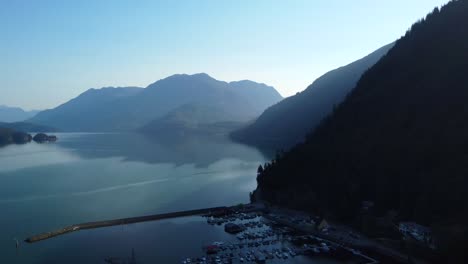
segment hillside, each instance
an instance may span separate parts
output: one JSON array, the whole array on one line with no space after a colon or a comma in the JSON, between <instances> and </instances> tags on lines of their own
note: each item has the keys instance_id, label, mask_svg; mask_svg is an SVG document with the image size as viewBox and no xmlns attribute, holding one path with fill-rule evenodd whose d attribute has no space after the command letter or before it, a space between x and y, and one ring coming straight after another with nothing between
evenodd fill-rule
<instances>
[{"instance_id":1,"label":"hillside","mask_svg":"<svg viewBox=\"0 0 468 264\"><path fill-rule=\"evenodd\" d=\"M317 126L320 121L332 112L334 107L343 101L345 97L355 86L362 74L372 66L393 47L394 43L391 43L377 50L365 57L350 64L331 71L320 77L315 81L304 91L288 98L270 107L252 123L232 134L233 138L250 144L281 149L287 149L304 140L306 135Z\"/></svg>"},{"instance_id":2,"label":"hillside","mask_svg":"<svg viewBox=\"0 0 468 264\"><path fill-rule=\"evenodd\" d=\"M254 112L258 113L255 117L269 107L283 99L275 89L275 88L262 83L258 83L248 80L243 80L241 81L237 81L229 82L228 85L229 89L236 93L237 93L244 97L253 108Z\"/></svg>"},{"instance_id":3,"label":"hillside","mask_svg":"<svg viewBox=\"0 0 468 264\"><path fill-rule=\"evenodd\" d=\"M218 134L226 135L230 132L241 127L244 123L229 111L225 110L222 105L217 105L215 104L207 106L193 103L195 104L185 104L171 111L164 116L153 121L141 128L140 131L147 134L158 134L156 135L176 133L179 135L184 135L188 133L193 134L215 135Z\"/></svg>"},{"instance_id":4,"label":"hillside","mask_svg":"<svg viewBox=\"0 0 468 264\"><path fill-rule=\"evenodd\" d=\"M307 139L305 143L297 146L274 161L258 176L258 186L256 194L271 202L305 209L333 216L341 221L351 221L359 210L362 200L375 201L376 212L382 214L391 209L397 210L401 219L408 219L432 226L436 230L447 230L438 237L441 249L452 253L445 255L459 263L466 251L468 228L468 151L468 111L466 106L468 101L468 30L468 1L452 1L440 10L436 9L425 19L413 25L404 37L397 41L393 49L361 77L356 87L346 99Z\"/></svg>"},{"instance_id":5,"label":"hillside","mask_svg":"<svg viewBox=\"0 0 468 264\"><path fill-rule=\"evenodd\" d=\"M18 122L23 121L32 117L36 115L39 111L26 111L18 107L12 107L4 106L0 105L0 122Z\"/></svg>"},{"instance_id":6,"label":"hillside","mask_svg":"<svg viewBox=\"0 0 468 264\"><path fill-rule=\"evenodd\" d=\"M53 109L43 111L39 113L34 117L28 120L28 122L35 123L57 128L62 131L95 131L106 130L110 124L107 123L114 118L114 107L124 98L128 98L134 96L143 91L143 88L133 87L120 87L118 88L110 87L98 89L90 89L73 99Z\"/></svg>"},{"instance_id":7,"label":"hillside","mask_svg":"<svg viewBox=\"0 0 468 264\"><path fill-rule=\"evenodd\" d=\"M158 81L144 89L132 88L116 88L102 89L89 91L70 101L54 109L42 112L29 121L59 128L65 131L83 131L87 132L100 131L127 131L138 130L156 122L178 108L190 104L202 105L205 107L223 109L225 115L221 119L225 121L245 122L256 117L267 107L282 99L273 87L250 82L232 85L226 82L218 81L206 74L184 75L174 75ZM255 104L250 101L258 99L261 103Z\"/></svg>"}]
</instances>

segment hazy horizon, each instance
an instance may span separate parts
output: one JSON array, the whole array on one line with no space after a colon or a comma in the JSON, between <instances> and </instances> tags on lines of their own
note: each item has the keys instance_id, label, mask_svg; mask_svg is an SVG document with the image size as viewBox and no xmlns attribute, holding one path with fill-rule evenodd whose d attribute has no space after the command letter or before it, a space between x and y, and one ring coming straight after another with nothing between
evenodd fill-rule
<instances>
[{"instance_id":1,"label":"hazy horizon","mask_svg":"<svg viewBox=\"0 0 468 264\"><path fill-rule=\"evenodd\" d=\"M282 96L286 97L303 90L318 77L328 71L363 57L376 49L401 37L412 24L424 16L435 7L445 4L448 0L388 1L370 1L362 0L349 3L334 1L289 1L284 3L265 1L246 2L206 1L167 2L163 1L131 3L123 1L100 1L60 2L50 1L2 2L0 33L5 40L0 43L0 54L3 59L0 68L0 77L3 93L0 105L20 107L26 110L53 108L69 100L90 88L114 86L138 86L143 87L168 76L181 73L191 74L203 72L219 80L232 81L247 79L275 87Z\"/></svg>"}]
</instances>

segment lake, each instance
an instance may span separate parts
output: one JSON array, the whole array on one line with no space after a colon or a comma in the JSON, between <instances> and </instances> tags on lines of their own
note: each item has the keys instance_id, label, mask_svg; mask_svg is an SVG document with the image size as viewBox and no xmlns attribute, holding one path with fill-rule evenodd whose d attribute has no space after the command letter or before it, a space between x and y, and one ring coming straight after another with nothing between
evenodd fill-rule
<instances>
[{"instance_id":1,"label":"lake","mask_svg":"<svg viewBox=\"0 0 468 264\"><path fill-rule=\"evenodd\" d=\"M21 241L30 235L52 230L72 224L91 221L128 217L172 211L248 203L249 193L256 188L256 172L258 165L269 159L264 154L255 148L235 143L223 137L210 138L196 137L152 137L136 134L105 134L59 133L57 143L13 145L0 148L0 259L0 263L102 263L105 256L115 254L130 256L133 247L138 255L155 258L153 263L161 263L161 256L166 256L169 249L161 245L179 244L185 248L190 247L190 239L197 239L200 235L204 239L217 239L221 234L208 231L201 233L200 220L187 218L101 229L96 231L82 231L34 244L21 243L19 250L15 249L15 238ZM168 243L158 240L158 237L180 237L181 233L192 234L196 237ZM197 228L186 228L188 222ZM162 255L154 254L162 249Z\"/></svg>"}]
</instances>

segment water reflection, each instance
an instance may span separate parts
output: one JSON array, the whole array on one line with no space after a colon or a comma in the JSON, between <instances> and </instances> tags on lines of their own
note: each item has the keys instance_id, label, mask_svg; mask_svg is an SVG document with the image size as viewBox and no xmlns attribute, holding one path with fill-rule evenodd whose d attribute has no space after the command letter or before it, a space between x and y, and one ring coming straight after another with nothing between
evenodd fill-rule
<instances>
[{"instance_id":1,"label":"water reflection","mask_svg":"<svg viewBox=\"0 0 468 264\"><path fill-rule=\"evenodd\" d=\"M72 235L62 251L53 250L63 244L53 242L35 245L21 245L21 257L17 257L13 238L23 239L33 234L51 230L76 223L165 212L248 202L248 193L256 187L255 175L258 164L266 160L265 156L256 149L234 143L223 137L210 138L202 137L152 137L136 134L58 134L59 142L48 144L38 144L33 142L25 145L12 145L0 149L0 224L0 246L3 254L0 258L0 263L41 263L42 259L50 260L49 254L70 254L69 250L78 252L86 251L89 257L101 260L106 256L99 256L82 241L74 241ZM148 254L140 249L137 253Z\"/></svg>"},{"instance_id":2,"label":"water reflection","mask_svg":"<svg viewBox=\"0 0 468 264\"><path fill-rule=\"evenodd\" d=\"M254 148L245 145L233 143L227 136L211 136L211 137L199 135L148 135L135 133L133 134L67 134L59 135L60 141L56 143L65 149L72 150L81 157L89 159L111 157L123 157L127 161L137 161L151 163L173 163L180 165L189 163L194 164L198 167L205 167L223 158L232 158L249 161L263 159L265 154Z\"/></svg>"}]
</instances>

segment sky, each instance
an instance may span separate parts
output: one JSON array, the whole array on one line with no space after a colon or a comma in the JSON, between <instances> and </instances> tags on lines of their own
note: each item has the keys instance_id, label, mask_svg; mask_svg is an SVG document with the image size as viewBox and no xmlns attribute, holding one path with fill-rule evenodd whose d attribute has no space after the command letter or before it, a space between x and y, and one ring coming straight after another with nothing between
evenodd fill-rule
<instances>
[{"instance_id":1,"label":"sky","mask_svg":"<svg viewBox=\"0 0 468 264\"><path fill-rule=\"evenodd\" d=\"M144 87L158 80L174 74L183 73L190 74L204 72L219 80L230 81L248 79L274 86L283 96L289 96L303 90L318 77L330 70L348 64L401 37L413 23L449 0L287 0L150 0L146 1L96 0L65 1L61 0L0 0L0 105L18 106L28 110L53 108L77 96L88 89L112 86L137 86Z\"/></svg>"}]
</instances>

